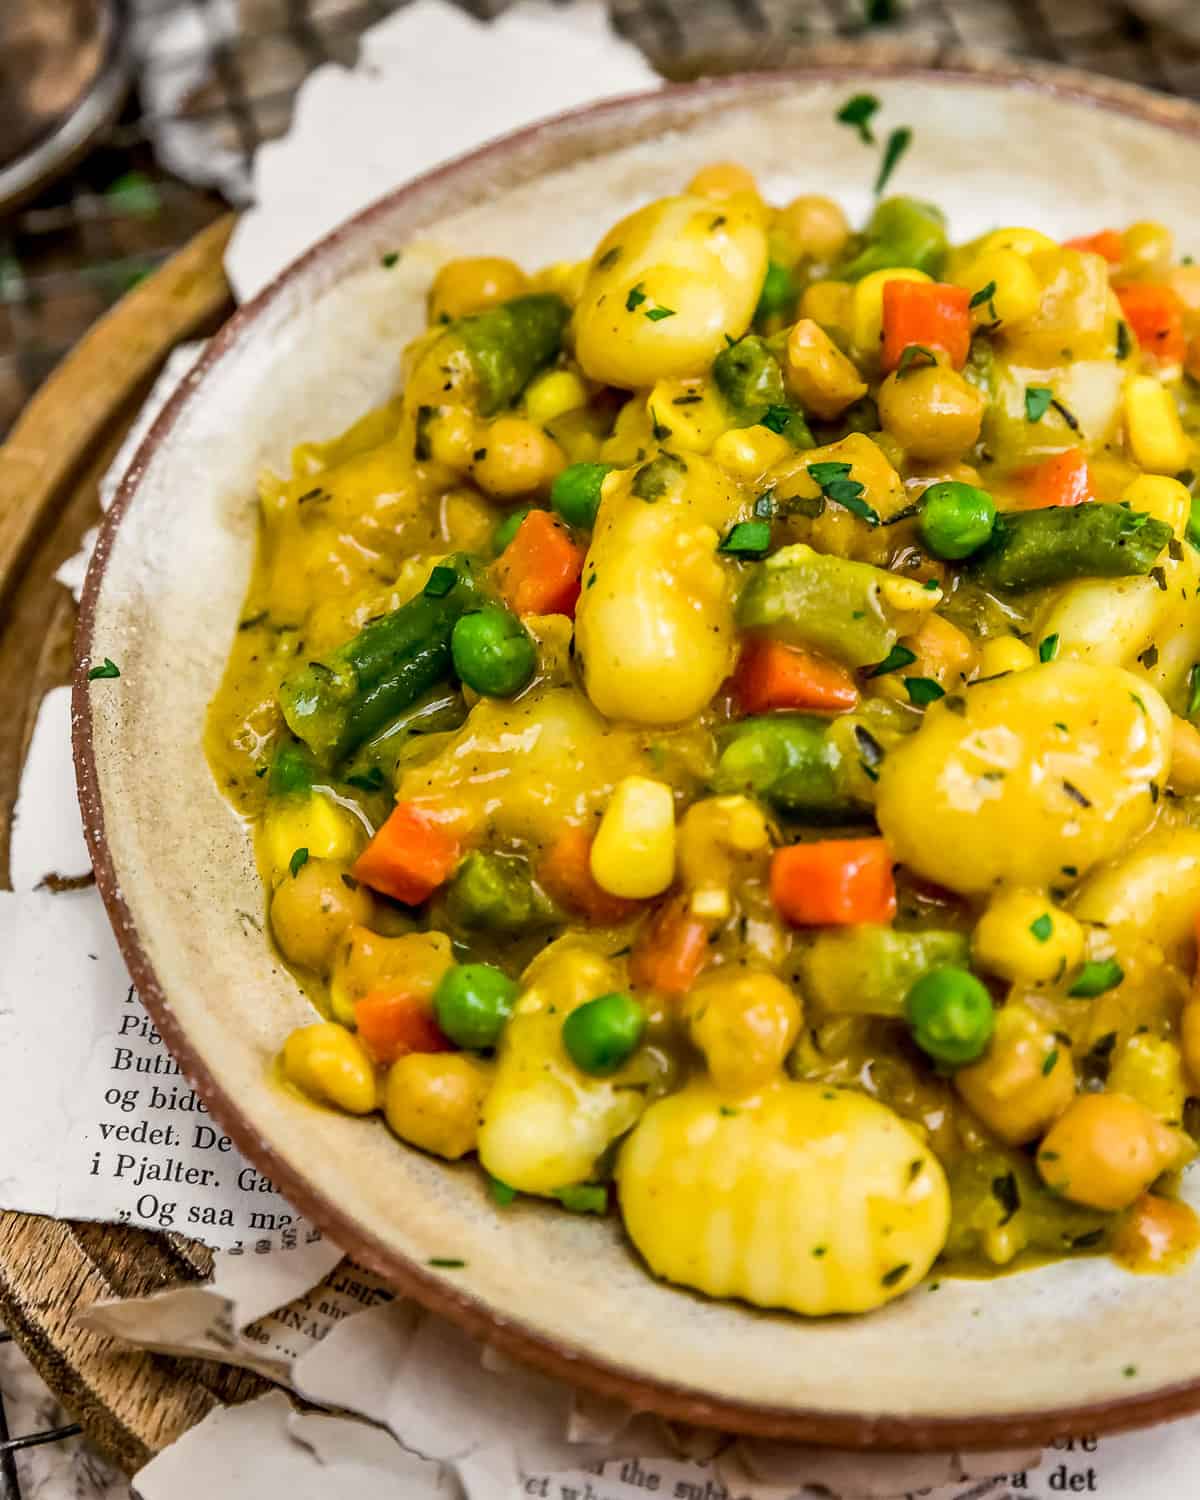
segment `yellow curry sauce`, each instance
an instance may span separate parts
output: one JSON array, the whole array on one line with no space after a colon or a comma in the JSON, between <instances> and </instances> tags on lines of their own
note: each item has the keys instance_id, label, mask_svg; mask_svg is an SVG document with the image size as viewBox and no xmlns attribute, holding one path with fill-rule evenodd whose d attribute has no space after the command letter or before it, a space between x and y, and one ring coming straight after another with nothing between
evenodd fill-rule
<instances>
[{"instance_id":1,"label":"yellow curry sauce","mask_svg":"<svg viewBox=\"0 0 1200 1500\"><path fill-rule=\"evenodd\" d=\"M1200 1089L1200 1003L1191 997L1200 891L1200 532L1191 521L1200 349L1200 268L1177 260L1169 231L1148 222L1063 245L1032 228L1003 228L953 248L936 207L885 197L860 233L820 196L769 207L744 169L722 164L614 226L588 261L533 273L491 257L448 262L429 290L429 331L405 351L399 395L336 439L295 449L291 477L262 476L259 558L206 741L215 776L255 828L273 939L325 1017L288 1038L282 1073L313 1099L363 1116L379 1110L400 1140L451 1160L475 1152L498 1208L527 1193L577 1212L616 1212L653 1272L701 1291L810 1315L869 1310L909 1290L931 1270L1011 1267L1105 1249L1137 1269L1167 1269L1195 1245L1196 1219L1169 1191L1195 1153L1189 1114Z\"/></svg>"}]
</instances>

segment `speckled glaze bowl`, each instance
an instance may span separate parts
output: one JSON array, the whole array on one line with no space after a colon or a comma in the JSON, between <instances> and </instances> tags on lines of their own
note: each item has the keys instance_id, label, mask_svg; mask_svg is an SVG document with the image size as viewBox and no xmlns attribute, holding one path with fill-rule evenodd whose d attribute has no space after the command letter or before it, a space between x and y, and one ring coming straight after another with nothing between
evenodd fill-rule
<instances>
[{"instance_id":1,"label":"speckled glaze bowl","mask_svg":"<svg viewBox=\"0 0 1200 1500\"><path fill-rule=\"evenodd\" d=\"M449 1166L399 1144L382 1125L310 1107L270 1083L270 1062L288 1031L313 1013L261 934L263 898L248 835L211 780L200 743L206 706L219 681L248 579L255 536L254 476L264 463L283 468L296 441L332 435L395 386L400 346L422 326L423 295L437 262L451 254L496 252L529 264L588 255L603 229L637 203L678 188L707 160L743 160L777 201L804 189L836 194L854 214L865 214L879 155L833 118L846 95L866 88L881 97L880 132L910 123L916 138L892 185L946 205L956 238L1015 221L1068 235L1153 215L1173 225L1185 250L1200 242L1200 110L1110 83L1057 73L962 68L940 74L889 62L730 78L609 103L524 130L401 188L321 243L229 322L153 427L108 514L83 595L76 688L76 754L84 819L101 891L141 996L180 1062L238 1145L313 1222L401 1289L511 1354L640 1409L760 1436L848 1446L905 1449L984 1448L1133 1426L1200 1408L1200 1262L1173 1278L1131 1277L1105 1260L1083 1259L989 1282L943 1281L865 1318L811 1321L708 1300L653 1280L623 1242L619 1222L578 1218L525 1201L497 1213L472 1165ZM108 655L121 665L121 679L88 685L84 669Z\"/></svg>"}]
</instances>

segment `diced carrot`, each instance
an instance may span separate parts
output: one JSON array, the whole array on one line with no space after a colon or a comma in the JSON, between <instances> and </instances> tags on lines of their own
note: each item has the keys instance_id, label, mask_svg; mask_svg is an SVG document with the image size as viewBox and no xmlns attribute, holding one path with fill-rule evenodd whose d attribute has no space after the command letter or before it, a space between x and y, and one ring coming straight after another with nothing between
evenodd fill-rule
<instances>
[{"instance_id":1,"label":"diced carrot","mask_svg":"<svg viewBox=\"0 0 1200 1500\"><path fill-rule=\"evenodd\" d=\"M859 695L853 677L846 668L814 652L764 637L749 639L743 647L734 678L734 692L744 713L755 714L772 709L804 709L831 712L839 712L855 708Z\"/></svg>"},{"instance_id":2,"label":"diced carrot","mask_svg":"<svg viewBox=\"0 0 1200 1500\"><path fill-rule=\"evenodd\" d=\"M549 895L561 905L599 924L613 924L623 921L637 911L641 903L614 895L604 890L593 877L590 866L591 837L581 828L569 827L562 831L539 865L538 879Z\"/></svg>"},{"instance_id":3,"label":"diced carrot","mask_svg":"<svg viewBox=\"0 0 1200 1500\"><path fill-rule=\"evenodd\" d=\"M1063 248L1099 254L1111 264L1120 264L1123 258L1123 246L1121 233L1113 229L1105 229L1089 236L1082 236L1071 238L1063 242Z\"/></svg>"},{"instance_id":4,"label":"diced carrot","mask_svg":"<svg viewBox=\"0 0 1200 1500\"><path fill-rule=\"evenodd\" d=\"M949 284L893 280L884 283L882 299L883 340L881 354L882 369L892 371L900 364L905 349L911 346L943 349L956 369L963 366L969 353L971 333L968 290Z\"/></svg>"},{"instance_id":5,"label":"diced carrot","mask_svg":"<svg viewBox=\"0 0 1200 1500\"><path fill-rule=\"evenodd\" d=\"M896 899L891 854L885 841L879 837L795 844L779 850L773 856L770 874L770 893L774 905L787 922L795 926L842 925L889 922L896 913Z\"/></svg>"},{"instance_id":6,"label":"diced carrot","mask_svg":"<svg viewBox=\"0 0 1200 1500\"><path fill-rule=\"evenodd\" d=\"M707 963L710 951L708 925L689 913L686 896L679 896L664 904L638 936L630 960L630 978L635 985L671 996L681 996L687 992Z\"/></svg>"},{"instance_id":7,"label":"diced carrot","mask_svg":"<svg viewBox=\"0 0 1200 1500\"><path fill-rule=\"evenodd\" d=\"M525 518L496 565L499 588L507 603L517 615L561 613L572 616L580 593L580 581L585 553L571 538L566 528L548 511L532 510Z\"/></svg>"},{"instance_id":8,"label":"diced carrot","mask_svg":"<svg viewBox=\"0 0 1200 1500\"><path fill-rule=\"evenodd\" d=\"M378 891L408 905L417 905L426 900L451 875L459 856L459 844L412 803L399 803L360 855L353 868L354 877Z\"/></svg>"},{"instance_id":9,"label":"diced carrot","mask_svg":"<svg viewBox=\"0 0 1200 1500\"><path fill-rule=\"evenodd\" d=\"M1081 449L1073 448L1048 458L1024 473L1025 507L1031 509L1059 506L1072 506L1096 500L1089 466L1085 455Z\"/></svg>"},{"instance_id":10,"label":"diced carrot","mask_svg":"<svg viewBox=\"0 0 1200 1500\"><path fill-rule=\"evenodd\" d=\"M388 1064L409 1053L427 1053L451 1050L452 1044L439 1027L427 1000L400 990L378 989L370 992L356 1003L354 1010L356 1028L360 1039L377 1063Z\"/></svg>"},{"instance_id":11,"label":"diced carrot","mask_svg":"<svg viewBox=\"0 0 1200 1500\"><path fill-rule=\"evenodd\" d=\"M1114 287L1125 319L1143 349L1163 362L1174 363L1182 362L1187 352L1187 342L1184 330L1184 304L1172 287L1160 283L1131 283Z\"/></svg>"}]
</instances>

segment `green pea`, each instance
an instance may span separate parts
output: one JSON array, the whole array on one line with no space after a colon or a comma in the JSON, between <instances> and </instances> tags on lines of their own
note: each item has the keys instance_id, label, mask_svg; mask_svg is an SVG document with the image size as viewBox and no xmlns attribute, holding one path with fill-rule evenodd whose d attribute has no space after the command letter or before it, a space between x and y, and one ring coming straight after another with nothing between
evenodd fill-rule
<instances>
[{"instance_id":1,"label":"green pea","mask_svg":"<svg viewBox=\"0 0 1200 1500\"><path fill-rule=\"evenodd\" d=\"M601 496L601 486L612 465L582 462L570 465L555 478L551 491L551 502L554 509L568 526L588 531L593 528Z\"/></svg>"},{"instance_id":2,"label":"green pea","mask_svg":"<svg viewBox=\"0 0 1200 1500\"><path fill-rule=\"evenodd\" d=\"M940 559L959 560L977 552L991 538L996 522L996 506L991 496L986 491L959 481L945 481L929 487L921 497L919 523L922 536L930 551Z\"/></svg>"},{"instance_id":3,"label":"green pea","mask_svg":"<svg viewBox=\"0 0 1200 1500\"><path fill-rule=\"evenodd\" d=\"M487 606L481 610L462 616L455 625L451 638L451 652L455 670L463 682L481 694L504 698L513 696L528 684L536 668L536 649L532 640L515 615L499 606Z\"/></svg>"},{"instance_id":4,"label":"green pea","mask_svg":"<svg viewBox=\"0 0 1200 1500\"><path fill-rule=\"evenodd\" d=\"M989 991L977 978L961 967L946 966L932 970L917 981L908 992L905 1002L905 1015L917 1045L935 1061L954 1067L972 1062L983 1054L994 1029L994 1009Z\"/></svg>"},{"instance_id":5,"label":"green pea","mask_svg":"<svg viewBox=\"0 0 1200 1500\"><path fill-rule=\"evenodd\" d=\"M777 315L787 315L793 308L797 299L797 288L791 271L785 266L771 261L768 266L755 314L755 320L765 320Z\"/></svg>"},{"instance_id":6,"label":"green pea","mask_svg":"<svg viewBox=\"0 0 1200 1500\"><path fill-rule=\"evenodd\" d=\"M595 1075L605 1075L616 1071L635 1051L642 1037L646 1022L645 1010L632 996L621 992L614 992L586 1002L569 1013L563 1024L562 1035L564 1045L573 1062L584 1072Z\"/></svg>"},{"instance_id":7,"label":"green pea","mask_svg":"<svg viewBox=\"0 0 1200 1500\"><path fill-rule=\"evenodd\" d=\"M533 507L521 506L509 513L496 527L492 536L492 547L495 556L499 556L513 540L521 524Z\"/></svg>"},{"instance_id":8,"label":"green pea","mask_svg":"<svg viewBox=\"0 0 1200 1500\"><path fill-rule=\"evenodd\" d=\"M471 1050L482 1050L496 1045L512 1010L518 991L518 985L499 968L484 962L454 966L444 974L434 994L433 1007L438 1025L448 1038L458 1046Z\"/></svg>"}]
</instances>

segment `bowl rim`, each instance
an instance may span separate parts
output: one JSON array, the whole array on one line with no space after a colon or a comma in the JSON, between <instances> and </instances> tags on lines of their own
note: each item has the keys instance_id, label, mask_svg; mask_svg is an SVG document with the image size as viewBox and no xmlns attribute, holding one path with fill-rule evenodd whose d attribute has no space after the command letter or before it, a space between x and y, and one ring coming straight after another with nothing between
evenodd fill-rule
<instances>
[{"instance_id":1,"label":"bowl rim","mask_svg":"<svg viewBox=\"0 0 1200 1500\"><path fill-rule=\"evenodd\" d=\"M171 1052L224 1131L295 1207L339 1247L407 1296L505 1354L569 1383L672 1420L759 1438L849 1449L915 1452L990 1450L1048 1443L1069 1433L1113 1434L1200 1411L1200 1376L1122 1397L1048 1409L941 1417L784 1407L708 1396L696 1388L653 1377L538 1332L381 1242L305 1179L275 1148L260 1137L190 1043L160 985L125 899L108 845L95 751L88 673L97 605L116 532L150 461L213 370L253 332L260 315L300 277L397 205L464 169L518 151L539 135L567 124L599 122L658 99L747 95L795 84L876 79L1027 90L1084 104L1200 139L1200 105L1125 82L1055 65L984 57L934 45L893 44L861 50L859 44L832 42L807 51L805 64L764 71L742 71L644 90L555 114L458 155L386 193L317 241L228 319L169 398L133 456L102 522L80 598L72 686L72 746L85 836L101 898L137 992Z\"/></svg>"}]
</instances>

